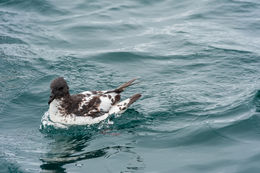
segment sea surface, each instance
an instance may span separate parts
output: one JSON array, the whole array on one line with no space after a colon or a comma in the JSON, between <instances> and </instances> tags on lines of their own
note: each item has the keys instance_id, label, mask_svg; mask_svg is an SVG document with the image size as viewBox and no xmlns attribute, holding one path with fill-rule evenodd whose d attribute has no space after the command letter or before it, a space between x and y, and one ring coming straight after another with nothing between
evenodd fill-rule
<instances>
[{"instance_id":1,"label":"sea surface","mask_svg":"<svg viewBox=\"0 0 260 173\"><path fill-rule=\"evenodd\" d=\"M17 172L22 173L53 172L84 173L88 172L103 173L227 173L260 173L260 167L260 0L252 0L113 0L109 1L101 0L0 0L0 173ZM138 77L140 84L129 87L121 97L126 98L136 93L142 93L142 98L135 103L121 116L111 116L108 120L92 126L75 126L62 129L50 125L43 127L41 120L48 110L49 87L51 80L62 75L69 84L71 93L77 93L89 90L101 90L112 89L133 78Z\"/></svg>"}]
</instances>

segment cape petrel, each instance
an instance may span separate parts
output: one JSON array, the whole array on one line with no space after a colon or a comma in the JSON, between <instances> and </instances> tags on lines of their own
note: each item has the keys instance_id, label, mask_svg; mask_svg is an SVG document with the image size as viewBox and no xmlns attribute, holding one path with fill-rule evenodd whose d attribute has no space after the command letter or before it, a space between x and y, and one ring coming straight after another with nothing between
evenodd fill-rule
<instances>
[{"instance_id":1,"label":"cape petrel","mask_svg":"<svg viewBox=\"0 0 260 173\"><path fill-rule=\"evenodd\" d=\"M129 106L141 97L141 94L136 94L126 100L120 101L120 93L124 91L125 88L134 84L136 79L133 79L125 83L117 88L113 90L103 91L86 91L79 94L70 95L69 90L67 83L64 78L58 77L52 81L50 85L51 93L48 104L49 104L49 116L52 121L64 124L73 125L79 125L94 124L106 119L109 115L114 114L120 114L124 112Z\"/></svg>"}]
</instances>

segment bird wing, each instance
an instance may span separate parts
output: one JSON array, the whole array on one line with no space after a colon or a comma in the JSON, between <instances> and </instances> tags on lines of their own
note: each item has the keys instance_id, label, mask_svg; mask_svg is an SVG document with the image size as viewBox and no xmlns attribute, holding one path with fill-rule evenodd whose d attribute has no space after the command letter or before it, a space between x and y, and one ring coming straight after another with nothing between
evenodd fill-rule
<instances>
[{"instance_id":1,"label":"bird wing","mask_svg":"<svg viewBox=\"0 0 260 173\"><path fill-rule=\"evenodd\" d=\"M86 91L82 93L80 93L84 95L83 101L80 103L80 107L79 110L81 113L81 115L83 111L84 116L90 116L95 117L103 115L101 114L109 112L110 108L114 105L120 101L120 95L114 92L109 93L105 94L108 91Z\"/></svg>"}]
</instances>

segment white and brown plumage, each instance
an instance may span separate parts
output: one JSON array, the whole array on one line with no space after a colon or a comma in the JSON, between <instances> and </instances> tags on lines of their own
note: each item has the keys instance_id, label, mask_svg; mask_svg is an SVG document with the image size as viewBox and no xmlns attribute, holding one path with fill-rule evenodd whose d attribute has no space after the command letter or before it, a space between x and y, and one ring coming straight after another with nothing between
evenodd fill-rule
<instances>
[{"instance_id":1,"label":"white and brown plumage","mask_svg":"<svg viewBox=\"0 0 260 173\"><path fill-rule=\"evenodd\" d=\"M51 95L49 101L49 111L50 119L54 122L65 124L73 125L94 124L106 119L109 115L114 114L118 114L122 113L134 102L141 97L141 94L136 94L132 96L132 97L120 102L120 94L125 88L134 84L135 79L131 80L124 84L113 90L105 91L89 91L83 92L79 94L74 95L70 95L68 86L66 81L61 77L60 77L53 80L50 85L51 91Z\"/></svg>"}]
</instances>

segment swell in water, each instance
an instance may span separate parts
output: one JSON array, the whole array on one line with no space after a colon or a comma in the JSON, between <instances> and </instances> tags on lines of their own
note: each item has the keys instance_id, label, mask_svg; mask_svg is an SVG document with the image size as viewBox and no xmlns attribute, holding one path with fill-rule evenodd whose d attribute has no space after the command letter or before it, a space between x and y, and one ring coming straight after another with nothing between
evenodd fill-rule
<instances>
[{"instance_id":1,"label":"swell in water","mask_svg":"<svg viewBox=\"0 0 260 173\"><path fill-rule=\"evenodd\" d=\"M185 1L101 1L39 1L1 0L0 5L0 158L0 170L7 172L38 172L42 171L73 172L147 172L259 172L259 80L259 67L260 63L259 50L259 2L255 0ZM126 90L122 96L126 98L136 93L142 93L143 97L120 117L111 116L109 120L94 126L70 127L62 129L51 126L39 130L42 117L48 109L49 87L50 80L58 76L64 76L70 87L71 93L77 93L88 90L101 90L114 88L134 77L140 77L142 82Z\"/></svg>"}]
</instances>

